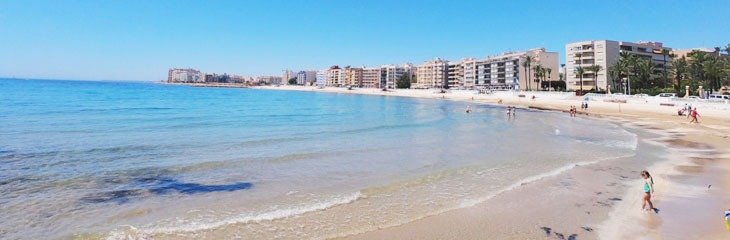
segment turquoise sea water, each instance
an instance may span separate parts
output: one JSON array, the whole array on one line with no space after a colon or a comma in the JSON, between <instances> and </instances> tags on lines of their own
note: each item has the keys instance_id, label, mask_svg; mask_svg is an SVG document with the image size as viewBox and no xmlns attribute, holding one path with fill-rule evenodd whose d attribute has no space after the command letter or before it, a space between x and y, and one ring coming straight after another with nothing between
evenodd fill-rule
<instances>
[{"instance_id":1,"label":"turquoise sea water","mask_svg":"<svg viewBox=\"0 0 730 240\"><path fill-rule=\"evenodd\" d=\"M576 163L596 161L634 154L637 136L612 124L554 113L520 110L514 118L507 117L503 108L442 100L274 90L207 88L146 83L25 80L0 79L0 210L0 238L64 238L76 236L106 238L182 237L313 238L340 236L398 224L482 201L521 182L566 169ZM475 111L470 114L463 113L468 104Z\"/></svg>"}]
</instances>

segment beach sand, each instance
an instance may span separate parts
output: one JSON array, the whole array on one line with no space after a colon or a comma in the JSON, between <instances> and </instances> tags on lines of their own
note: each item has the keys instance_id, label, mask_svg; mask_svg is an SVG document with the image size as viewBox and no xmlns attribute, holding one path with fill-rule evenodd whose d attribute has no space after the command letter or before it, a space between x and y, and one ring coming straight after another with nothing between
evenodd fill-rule
<instances>
[{"instance_id":1,"label":"beach sand","mask_svg":"<svg viewBox=\"0 0 730 240\"><path fill-rule=\"evenodd\" d=\"M579 117L589 117L617 123L641 133L637 155L623 158L602 161L594 164L580 165L560 174L544 178L505 192L478 204L413 221L405 224L345 237L351 239L730 239L730 234L722 220L724 210L730 208L730 145L730 112L716 109L701 110L700 124L689 124L687 118L676 116L676 108L647 104L625 104L591 101L589 111L579 113ZM500 100L505 105L546 110L566 111L572 105L579 106L582 98L576 97L567 99L543 98L532 100L525 98L473 94L465 91L441 94L431 90L395 90L384 92L379 89L361 89L323 88L283 86L265 88L272 89L429 98L495 104ZM654 204L660 210L658 214L641 210L642 187L639 172L646 169L653 174L656 191L653 197ZM643 152L661 152L657 157Z\"/></svg>"}]
</instances>

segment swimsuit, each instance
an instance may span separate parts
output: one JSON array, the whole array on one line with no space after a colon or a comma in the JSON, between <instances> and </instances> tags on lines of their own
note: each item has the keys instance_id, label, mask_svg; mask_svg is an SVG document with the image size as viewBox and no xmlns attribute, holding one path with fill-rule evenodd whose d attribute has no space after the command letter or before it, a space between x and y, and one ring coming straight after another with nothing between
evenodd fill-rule
<instances>
[{"instance_id":1,"label":"swimsuit","mask_svg":"<svg viewBox=\"0 0 730 240\"><path fill-rule=\"evenodd\" d=\"M650 188L649 183L645 181L644 187L644 191L645 193L649 193L651 189ZM651 179L650 180L653 184L653 179Z\"/></svg>"}]
</instances>

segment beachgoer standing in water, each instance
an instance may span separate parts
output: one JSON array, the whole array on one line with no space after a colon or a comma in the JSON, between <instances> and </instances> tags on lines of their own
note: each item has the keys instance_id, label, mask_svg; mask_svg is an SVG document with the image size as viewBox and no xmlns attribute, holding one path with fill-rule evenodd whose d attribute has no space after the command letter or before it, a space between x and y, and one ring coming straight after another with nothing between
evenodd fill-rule
<instances>
[{"instance_id":1,"label":"beachgoer standing in water","mask_svg":"<svg viewBox=\"0 0 730 240\"><path fill-rule=\"evenodd\" d=\"M653 178L651 176L648 171L645 170L641 172L641 175L644 181L643 182L643 188L645 195L644 193L642 204L642 210L653 210L653 211L657 212L657 209L656 209L651 201L651 196L654 192L653 182ZM647 203L649 205L648 209L646 207Z\"/></svg>"},{"instance_id":2,"label":"beachgoer standing in water","mask_svg":"<svg viewBox=\"0 0 730 240\"><path fill-rule=\"evenodd\" d=\"M472 110L471 110L469 105L467 105L466 109L466 113L471 113Z\"/></svg>"}]
</instances>

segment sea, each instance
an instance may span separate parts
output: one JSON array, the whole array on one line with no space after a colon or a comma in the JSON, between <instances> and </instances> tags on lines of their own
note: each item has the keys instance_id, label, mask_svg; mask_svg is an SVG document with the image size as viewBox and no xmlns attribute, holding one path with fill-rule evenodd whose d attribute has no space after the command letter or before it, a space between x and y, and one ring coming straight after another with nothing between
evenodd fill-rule
<instances>
[{"instance_id":1,"label":"sea","mask_svg":"<svg viewBox=\"0 0 730 240\"><path fill-rule=\"evenodd\" d=\"M501 106L444 100L334 93L236 88L210 88L142 82L35 80L0 79L0 239L223 239L321 239L341 237L402 224L455 209L469 207L530 182L561 173L576 166L635 155L638 138L636 134L613 123L561 113L520 109L512 116Z\"/></svg>"}]
</instances>

